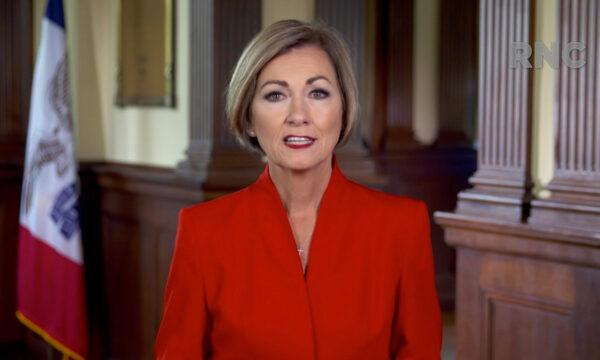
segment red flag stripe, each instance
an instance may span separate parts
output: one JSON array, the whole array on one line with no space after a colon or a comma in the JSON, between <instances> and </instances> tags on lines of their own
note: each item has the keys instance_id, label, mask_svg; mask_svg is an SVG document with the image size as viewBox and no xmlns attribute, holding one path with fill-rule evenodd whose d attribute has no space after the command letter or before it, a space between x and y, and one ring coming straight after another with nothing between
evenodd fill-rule
<instances>
[{"instance_id":1,"label":"red flag stripe","mask_svg":"<svg viewBox=\"0 0 600 360\"><path fill-rule=\"evenodd\" d=\"M25 227L20 226L18 289L18 316L22 323L41 336L65 354L77 359L85 358L87 354L87 333L85 305L84 273L82 266L62 256L49 246L32 235Z\"/></svg>"}]
</instances>

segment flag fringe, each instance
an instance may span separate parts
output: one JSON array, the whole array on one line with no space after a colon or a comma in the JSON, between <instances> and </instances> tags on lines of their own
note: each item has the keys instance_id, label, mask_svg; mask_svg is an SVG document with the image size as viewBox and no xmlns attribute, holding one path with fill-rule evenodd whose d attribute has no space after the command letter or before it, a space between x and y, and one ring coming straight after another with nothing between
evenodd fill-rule
<instances>
[{"instance_id":1,"label":"flag fringe","mask_svg":"<svg viewBox=\"0 0 600 360\"><path fill-rule=\"evenodd\" d=\"M25 316L24 314L19 311L16 311L16 316L19 321L25 326L29 329L43 338L47 342L63 354L63 360L65 356L77 360L84 360L84 358L80 355L51 336L47 332Z\"/></svg>"}]
</instances>

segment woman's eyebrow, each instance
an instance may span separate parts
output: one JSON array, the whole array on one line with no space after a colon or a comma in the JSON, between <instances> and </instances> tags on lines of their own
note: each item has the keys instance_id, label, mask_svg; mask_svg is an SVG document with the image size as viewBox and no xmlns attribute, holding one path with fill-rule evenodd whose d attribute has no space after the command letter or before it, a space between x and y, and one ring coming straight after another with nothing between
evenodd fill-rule
<instances>
[{"instance_id":1,"label":"woman's eyebrow","mask_svg":"<svg viewBox=\"0 0 600 360\"><path fill-rule=\"evenodd\" d=\"M260 88L260 89L264 88L266 85L273 84L279 85L285 87L289 87L288 83L286 81L278 80L267 80Z\"/></svg>"},{"instance_id":2,"label":"woman's eyebrow","mask_svg":"<svg viewBox=\"0 0 600 360\"><path fill-rule=\"evenodd\" d=\"M322 79L330 83L331 85L331 81L326 77L322 75L319 75L312 77L307 80L306 83L308 85L309 85L316 81L320 79Z\"/></svg>"},{"instance_id":3,"label":"woman's eyebrow","mask_svg":"<svg viewBox=\"0 0 600 360\"><path fill-rule=\"evenodd\" d=\"M261 88L260 89L264 88L266 85L273 84L279 85L285 87L289 87L288 83L286 81L280 80L269 80L262 84ZM330 83L331 83L328 78L322 75L317 75L306 80L306 84L309 85L316 81L320 79L322 79Z\"/></svg>"}]
</instances>

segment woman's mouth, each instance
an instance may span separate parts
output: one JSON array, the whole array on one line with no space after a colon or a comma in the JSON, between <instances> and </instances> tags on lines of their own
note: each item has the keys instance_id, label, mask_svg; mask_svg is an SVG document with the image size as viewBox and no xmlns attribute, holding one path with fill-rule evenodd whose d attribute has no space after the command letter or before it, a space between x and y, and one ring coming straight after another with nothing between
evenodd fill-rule
<instances>
[{"instance_id":1,"label":"woman's mouth","mask_svg":"<svg viewBox=\"0 0 600 360\"><path fill-rule=\"evenodd\" d=\"M284 141L285 145L291 148L296 149L306 148L311 146L315 141L316 139L306 136L301 136L289 135L284 138Z\"/></svg>"}]
</instances>

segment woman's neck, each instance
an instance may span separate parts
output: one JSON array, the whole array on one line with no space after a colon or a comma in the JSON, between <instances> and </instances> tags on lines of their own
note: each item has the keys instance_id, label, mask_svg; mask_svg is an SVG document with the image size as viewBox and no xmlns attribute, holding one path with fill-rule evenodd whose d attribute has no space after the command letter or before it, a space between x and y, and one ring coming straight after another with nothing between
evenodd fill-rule
<instances>
[{"instance_id":1,"label":"woman's neck","mask_svg":"<svg viewBox=\"0 0 600 360\"><path fill-rule=\"evenodd\" d=\"M332 156L329 156L326 160L318 164L313 168L302 171L298 171L285 168L269 163L269 174L282 200L288 216L296 214L304 214L317 210L322 197L327 187L332 171Z\"/></svg>"}]
</instances>

